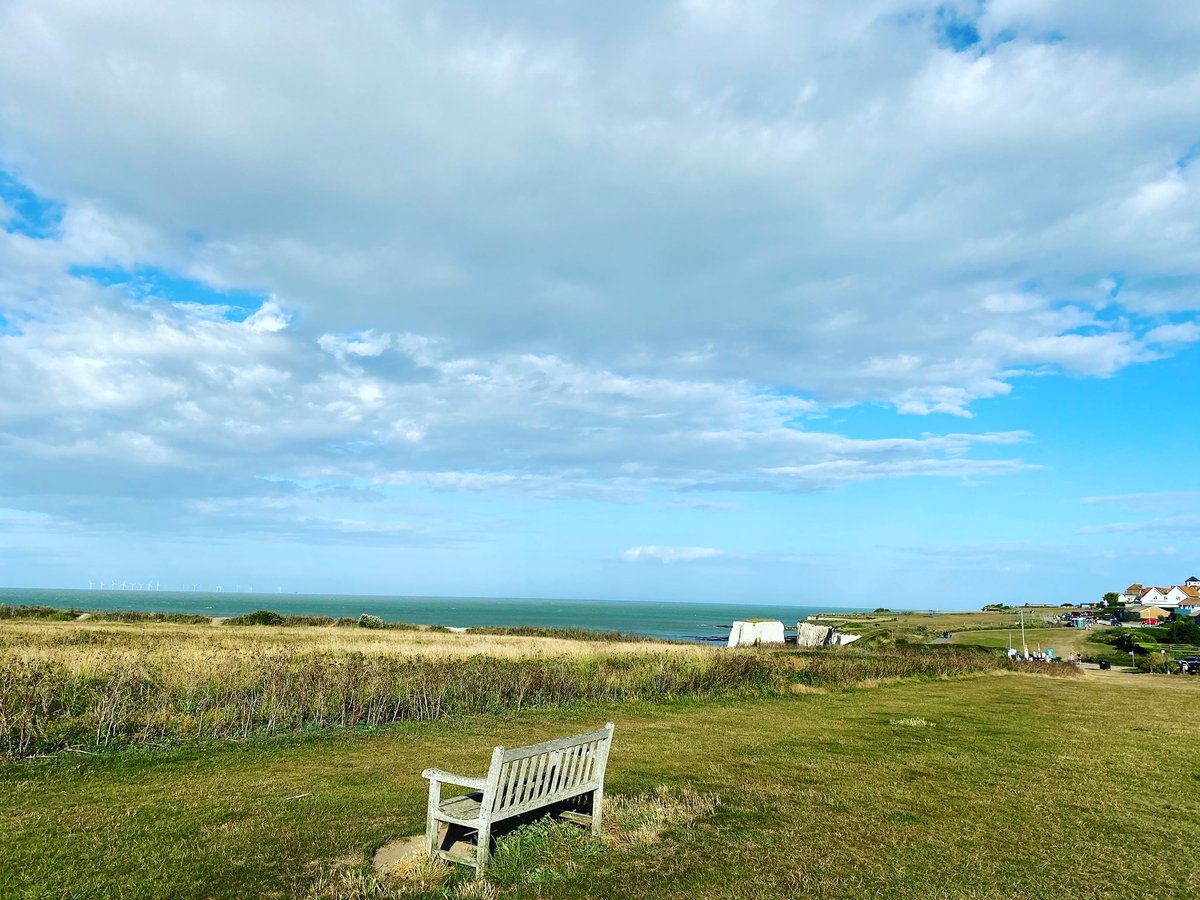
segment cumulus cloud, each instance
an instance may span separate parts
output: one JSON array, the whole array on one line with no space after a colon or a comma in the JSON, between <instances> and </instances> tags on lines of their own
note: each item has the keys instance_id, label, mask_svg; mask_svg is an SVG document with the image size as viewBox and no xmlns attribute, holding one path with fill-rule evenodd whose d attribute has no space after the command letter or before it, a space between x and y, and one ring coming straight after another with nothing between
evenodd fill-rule
<instances>
[{"instance_id":1,"label":"cumulus cloud","mask_svg":"<svg viewBox=\"0 0 1200 900\"><path fill-rule=\"evenodd\" d=\"M286 516L339 535L358 522L415 517L375 496L410 488L642 500L648 491L813 491L881 478L987 479L1031 468L1015 450L1025 432L854 437L820 422L833 409L877 403L904 415L971 417L979 400L1006 397L1023 374L1105 377L1200 342L1200 189L1193 146L1200 131L1200 54L1148 49L1195 47L1200 24L1175 4L1135 11L997 1L948 16L942 4L754 5L705 2L612 5L547 13L482 4L209 2L188 9L136 0L89 6L58 0L13 0L0 10L0 159L26 192L0 206L0 465L22 505L91 522L133 522L128 503L169 504L179 527L273 524L280 483L294 485ZM156 290L129 290L94 273L166 272ZM333 486L367 493L341 496L338 515L317 515L309 492ZM171 279L206 288L212 297L171 290ZM248 501L237 514L199 501ZM108 503L70 499L85 489Z\"/></svg>"},{"instance_id":2,"label":"cumulus cloud","mask_svg":"<svg viewBox=\"0 0 1200 900\"><path fill-rule=\"evenodd\" d=\"M1188 150L1200 132L1196 54L1147 54L1147 45L1185 46L1196 24L1169 4L1154 15L1107 12L1088 22L1063 6L996 3L958 14L952 41L941 5L879 2L850 8L671 3L548 16L467 3L436 5L202 3L189 12L137 1L93 7L41 1L8 3L0 21L0 86L5 94L3 154L39 185L145 223L166 256L224 283L265 285L330 334L400 331L449 340L463 356L533 352L596 360L606 369L672 376L686 365L708 377L779 385L825 402L885 401L910 414L969 413L973 401L1006 393L1012 371L1040 367L1101 377L1154 354L1142 336L1165 325L1173 347L1197 335L1168 323L1116 315L1112 296L1078 288L1122 272L1117 304L1129 310L1198 308L1200 202ZM340 352L370 351L372 340L359 338ZM1141 40L1114 40L1132 28Z\"/></svg>"},{"instance_id":3,"label":"cumulus cloud","mask_svg":"<svg viewBox=\"0 0 1200 900\"><path fill-rule=\"evenodd\" d=\"M664 563L687 562L724 556L724 551L715 548L707 547L674 547L651 545L630 547L619 554L624 561L633 562L652 560Z\"/></svg>"}]
</instances>

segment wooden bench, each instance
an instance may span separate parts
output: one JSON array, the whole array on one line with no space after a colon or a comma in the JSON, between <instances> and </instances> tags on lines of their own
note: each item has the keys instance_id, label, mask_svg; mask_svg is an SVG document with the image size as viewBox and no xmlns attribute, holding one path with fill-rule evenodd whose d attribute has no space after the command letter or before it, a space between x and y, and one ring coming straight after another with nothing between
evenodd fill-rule
<instances>
[{"instance_id":1,"label":"wooden bench","mask_svg":"<svg viewBox=\"0 0 1200 900\"><path fill-rule=\"evenodd\" d=\"M421 773L430 782L426 834L429 855L472 867L482 875L489 860L492 829L496 823L545 808L560 806L560 818L590 827L594 835L601 834L604 778L614 726L612 722L596 731L514 749L495 746L487 776L480 778L460 776L431 767ZM460 831L476 833L475 858L449 850L455 827ZM445 783L471 788L474 792L442 801L441 785ZM586 800L586 813L565 808L582 800ZM445 824L445 838L441 833Z\"/></svg>"}]
</instances>

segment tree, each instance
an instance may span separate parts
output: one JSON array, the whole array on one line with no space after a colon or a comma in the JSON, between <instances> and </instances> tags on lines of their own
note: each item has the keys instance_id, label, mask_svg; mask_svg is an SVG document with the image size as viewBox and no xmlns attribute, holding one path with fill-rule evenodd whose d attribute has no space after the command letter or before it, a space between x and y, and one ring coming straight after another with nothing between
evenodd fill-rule
<instances>
[{"instance_id":1,"label":"tree","mask_svg":"<svg viewBox=\"0 0 1200 900\"><path fill-rule=\"evenodd\" d=\"M1105 606L1109 607L1116 606L1120 600L1120 593L1110 591L1104 594L1102 599Z\"/></svg>"}]
</instances>

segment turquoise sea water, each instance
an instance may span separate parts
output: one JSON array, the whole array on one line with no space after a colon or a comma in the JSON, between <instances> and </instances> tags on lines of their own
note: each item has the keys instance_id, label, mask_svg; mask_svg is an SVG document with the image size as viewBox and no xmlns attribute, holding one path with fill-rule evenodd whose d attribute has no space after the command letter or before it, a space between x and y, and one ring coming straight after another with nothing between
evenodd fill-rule
<instances>
[{"instance_id":1,"label":"turquoise sea water","mask_svg":"<svg viewBox=\"0 0 1200 900\"><path fill-rule=\"evenodd\" d=\"M846 611L846 608L743 603L737 604L556 599L406 597L214 592L130 591L0 588L0 604L30 604L89 610L128 610L195 613L213 616L228 616L264 609L294 615L357 616L366 612L390 621L452 626L519 626L570 627L601 631L619 631L680 640L708 640L725 638L731 621L748 617L781 619L789 627L814 612Z\"/></svg>"}]
</instances>

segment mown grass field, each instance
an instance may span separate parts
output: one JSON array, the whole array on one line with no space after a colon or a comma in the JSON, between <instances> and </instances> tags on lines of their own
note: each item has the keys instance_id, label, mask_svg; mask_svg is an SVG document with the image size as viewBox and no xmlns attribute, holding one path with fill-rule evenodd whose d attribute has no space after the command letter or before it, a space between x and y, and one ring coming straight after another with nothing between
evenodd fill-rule
<instances>
[{"instance_id":1,"label":"mown grass field","mask_svg":"<svg viewBox=\"0 0 1200 900\"><path fill-rule=\"evenodd\" d=\"M1027 632L1056 627L1055 618L1065 610L1061 607L1047 605L999 610L965 611L946 611L933 614L929 611L899 611L883 610L867 613L841 614L822 614L811 618L821 623L833 625L849 632L863 635L864 643L885 643L899 642L922 643L933 641L946 631L957 633L969 631L1019 628L1020 619L1023 614Z\"/></svg>"},{"instance_id":2,"label":"mown grass field","mask_svg":"<svg viewBox=\"0 0 1200 900\"><path fill-rule=\"evenodd\" d=\"M304 897L323 877L362 866L369 852L390 838L422 830L426 788L418 773L429 764L464 772L482 771L493 744L515 745L582 730L612 718L617 724L608 789L617 796L644 793L659 785L720 795L716 811L650 845L591 853L576 864L536 869L530 883L499 885L498 897L1189 897L1200 887L1200 757L1196 748L1200 685L1176 678L1095 674L1073 679L1001 674L753 700L592 705L268 739L199 748L143 749L7 763L0 772L0 897Z\"/></svg>"},{"instance_id":3,"label":"mown grass field","mask_svg":"<svg viewBox=\"0 0 1200 900\"><path fill-rule=\"evenodd\" d=\"M1026 631L1026 642L1032 652L1053 648L1056 657L1062 657L1069 654L1080 653L1086 656L1103 651L1106 647L1087 641L1090 632L1086 629L1064 628L1039 628ZM1007 649L1011 636L1011 645L1021 653L1021 634L1019 627L990 630L979 629L955 633L948 643L952 645L981 647L988 649Z\"/></svg>"}]
</instances>

